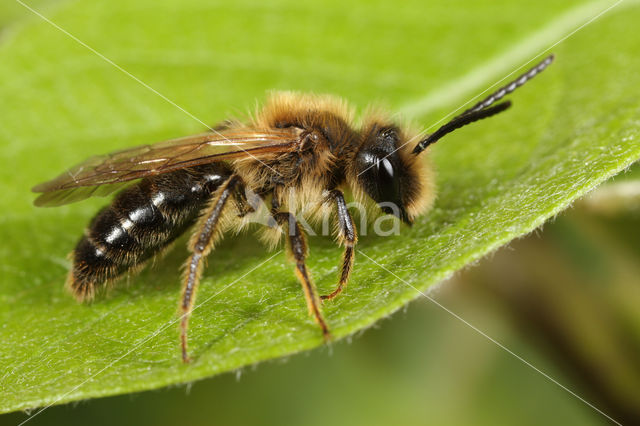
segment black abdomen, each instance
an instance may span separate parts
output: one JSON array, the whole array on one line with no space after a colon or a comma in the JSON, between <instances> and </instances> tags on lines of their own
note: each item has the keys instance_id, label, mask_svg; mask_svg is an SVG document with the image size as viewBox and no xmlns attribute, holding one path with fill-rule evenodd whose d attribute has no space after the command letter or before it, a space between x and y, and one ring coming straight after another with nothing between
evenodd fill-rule
<instances>
[{"instance_id":1,"label":"black abdomen","mask_svg":"<svg viewBox=\"0 0 640 426\"><path fill-rule=\"evenodd\" d=\"M82 300L93 297L95 286L115 279L130 269L143 263L166 246L193 224L212 193L229 175L229 169L223 164L215 163L142 179L139 183L128 188L117 195L111 205L101 210L94 218L72 254L73 266L70 274L69 285L76 297Z\"/></svg>"}]
</instances>

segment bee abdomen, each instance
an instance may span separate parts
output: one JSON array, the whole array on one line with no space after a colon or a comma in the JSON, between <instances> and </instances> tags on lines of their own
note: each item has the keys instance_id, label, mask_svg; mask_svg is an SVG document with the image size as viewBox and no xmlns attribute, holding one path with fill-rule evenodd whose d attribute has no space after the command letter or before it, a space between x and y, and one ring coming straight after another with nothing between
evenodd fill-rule
<instances>
[{"instance_id":1,"label":"bee abdomen","mask_svg":"<svg viewBox=\"0 0 640 426\"><path fill-rule=\"evenodd\" d=\"M96 286L114 280L132 268L143 265L145 261L159 252L184 232L193 223L211 195L229 174L228 170L221 164L211 164L143 179L140 183L126 189L117 195L111 205L101 210L90 223L89 227L72 254L73 264L69 279L68 285L79 300L92 299Z\"/></svg>"}]
</instances>

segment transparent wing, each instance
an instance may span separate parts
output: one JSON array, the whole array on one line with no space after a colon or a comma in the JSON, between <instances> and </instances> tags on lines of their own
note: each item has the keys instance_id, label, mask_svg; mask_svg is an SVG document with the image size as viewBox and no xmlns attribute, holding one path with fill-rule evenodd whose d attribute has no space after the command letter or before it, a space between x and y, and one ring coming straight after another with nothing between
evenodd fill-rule
<instances>
[{"instance_id":1,"label":"transparent wing","mask_svg":"<svg viewBox=\"0 0 640 426\"><path fill-rule=\"evenodd\" d=\"M295 130L281 130L256 131L249 129L223 131L222 133L205 133L132 148L90 158L50 181L32 187L32 192L43 193L33 202L37 206L54 206L71 203L93 196L105 196L133 181L147 176L170 172L180 169L214 162L250 158L260 160L272 158L279 153L287 152L294 149L299 139Z\"/></svg>"}]
</instances>

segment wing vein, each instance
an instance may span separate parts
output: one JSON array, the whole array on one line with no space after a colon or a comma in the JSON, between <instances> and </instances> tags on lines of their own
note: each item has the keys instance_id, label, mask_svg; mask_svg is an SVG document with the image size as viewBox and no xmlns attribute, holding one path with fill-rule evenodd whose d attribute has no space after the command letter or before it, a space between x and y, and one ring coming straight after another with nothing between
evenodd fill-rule
<instances>
[{"instance_id":1,"label":"wing vein","mask_svg":"<svg viewBox=\"0 0 640 426\"><path fill-rule=\"evenodd\" d=\"M219 161L235 161L243 159L253 159L261 163L260 157L275 156L289 151L300 141L296 130L261 130L245 128L226 131L221 134L207 133L194 135L117 151L105 155L91 157L52 180L33 187L32 191L42 193L35 201L36 206L55 206L78 201L96 195L106 195L137 179Z\"/></svg>"}]
</instances>

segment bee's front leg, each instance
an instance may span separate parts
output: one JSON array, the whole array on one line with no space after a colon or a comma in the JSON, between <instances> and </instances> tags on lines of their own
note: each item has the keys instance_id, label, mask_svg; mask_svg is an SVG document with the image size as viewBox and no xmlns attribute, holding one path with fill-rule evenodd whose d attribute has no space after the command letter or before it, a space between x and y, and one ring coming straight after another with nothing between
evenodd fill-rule
<instances>
[{"instance_id":1,"label":"bee's front leg","mask_svg":"<svg viewBox=\"0 0 640 426\"><path fill-rule=\"evenodd\" d=\"M348 210L342 191L337 188L329 192L329 200L333 200L336 206L337 211L338 231L338 239L340 243L344 245L345 249L343 255L341 274L337 288L330 294L321 296L321 300L330 300L340 294L347 284L352 268L354 260L354 247L357 242L357 231L351 216Z\"/></svg>"}]
</instances>

